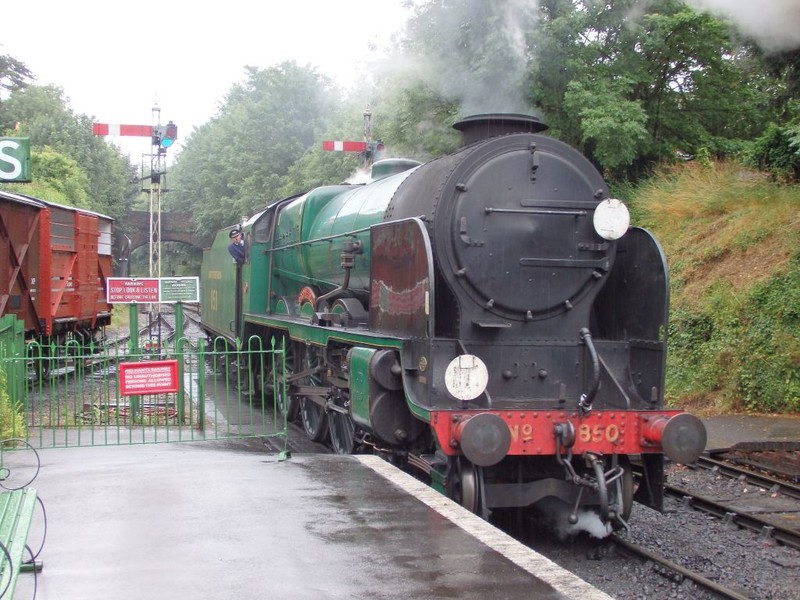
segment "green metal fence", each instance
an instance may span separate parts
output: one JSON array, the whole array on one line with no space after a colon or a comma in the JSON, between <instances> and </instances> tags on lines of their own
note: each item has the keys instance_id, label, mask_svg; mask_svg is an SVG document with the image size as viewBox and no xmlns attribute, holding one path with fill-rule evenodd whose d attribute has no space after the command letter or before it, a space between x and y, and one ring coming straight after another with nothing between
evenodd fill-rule
<instances>
[{"instance_id":1,"label":"green metal fence","mask_svg":"<svg viewBox=\"0 0 800 600\"><path fill-rule=\"evenodd\" d=\"M229 438L262 437L283 456L287 455L287 422L271 401L276 390L284 394L283 347L264 347L261 339L253 337L234 349L222 338L211 341L181 338L158 347L140 349L123 341L86 347L74 340L62 346L44 346L37 343L24 343L20 336L0 336L0 372L5 373L8 403L21 416L2 437L24 438L35 448L179 442ZM150 386L147 377L163 365L173 375L175 387L163 392L159 386ZM130 372L145 374L137 387L130 388Z\"/></svg>"}]
</instances>

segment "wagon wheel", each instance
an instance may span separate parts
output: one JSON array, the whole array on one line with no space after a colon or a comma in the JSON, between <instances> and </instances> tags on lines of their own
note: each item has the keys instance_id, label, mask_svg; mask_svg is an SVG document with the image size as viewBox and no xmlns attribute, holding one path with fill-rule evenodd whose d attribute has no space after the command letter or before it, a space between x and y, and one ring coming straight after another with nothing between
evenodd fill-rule
<instances>
[{"instance_id":1,"label":"wagon wheel","mask_svg":"<svg viewBox=\"0 0 800 600\"><path fill-rule=\"evenodd\" d=\"M34 370L38 380L44 382L48 380L53 369L52 361L48 346L41 346L41 354L35 351L32 358Z\"/></svg>"},{"instance_id":2,"label":"wagon wheel","mask_svg":"<svg viewBox=\"0 0 800 600\"><path fill-rule=\"evenodd\" d=\"M64 345L65 341L59 340L40 345L41 353L33 352L34 368L38 379L43 382L48 381L59 376L68 376L67 366L68 364L68 357Z\"/></svg>"},{"instance_id":3,"label":"wagon wheel","mask_svg":"<svg viewBox=\"0 0 800 600\"><path fill-rule=\"evenodd\" d=\"M280 414L285 415L286 421L290 422L295 420L299 414L300 406L299 399L290 392L288 383L285 388L281 379L284 371L287 378L294 374L296 365L297 348L295 343L284 337L285 345L285 354L279 353L275 354L275 375L274 379L277 390L273 390L273 395L276 407Z\"/></svg>"},{"instance_id":4,"label":"wagon wheel","mask_svg":"<svg viewBox=\"0 0 800 600\"><path fill-rule=\"evenodd\" d=\"M328 412L328 425L330 432L331 444L335 452L339 454L352 454L355 446L355 425L349 413L333 409ZM350 404L348 400L345 404Z\"/></svg>"},{"instance_id":5,"label":"wagon wheel","mask_svg":"<svg viewBox=\"0 0 800 600\"><path fill-rule=\"evenodd\" d=\"M457 456L450 459L450 466L447 483L448 496L463 507L476 514L480 514L481 504L481 489L483 481L482 469L473 464L463 456Z\"/></svg>"},{"instance_id":6,"label":"wagon wheel","mask_svg":"<svg viewBox=\"0 0 800 600\"><path fill-rule=\"evenodd\" d=\"M314 442L323 442L328 434L328 422L324 407L305 396L300 396L300 415L302 424L307 436ZM301 371L308 371L316 368L321 362L319 353L310 346L304 346L300 352ZM324 384L319 373L313 373L298 380L298 385L304 386L319 387Z\"/></svg>"}]
</instances>

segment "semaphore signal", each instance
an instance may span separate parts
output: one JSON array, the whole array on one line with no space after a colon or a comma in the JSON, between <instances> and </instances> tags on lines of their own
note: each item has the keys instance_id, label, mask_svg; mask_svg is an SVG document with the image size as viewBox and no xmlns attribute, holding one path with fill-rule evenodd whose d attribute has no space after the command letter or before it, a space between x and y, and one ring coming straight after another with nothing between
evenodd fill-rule
<instances>
[{"instance_id":1,"label":"semaphore signal","mask_svg":"<svg viewBox=\"0 0 800 600\"><path fill-rule=\"evenodd\" d=\"M150 137L152 141L152 145L160 148L165 149L173 145L177 138L178 128L171 120L167 125L157 125L153 126L147 125L116 124L100 123L92 123L93 136L123 136Z\"/></svg>"},{"instance_id":2,"label":"semaphore signal","mask_svg":"<svg viewBox=\"0 0 800 600\"><path fill-rule=\"evenodd\" d=\"M93 123L92 126L93 135L98 136L128 136L151 137L153 134L154 127L149 125L110 124L106 123Z\"/></svg>"},{"instance_id":3,"label":"semaphore signal","mask_svg":"<svg viewBox=\"0 0 800 600\"><path fill-rule=\"evenodd\" d=\"M325 151L357 152L361 154L362 162L368 166L372 164L374 160L382 158L384 150L384 144L380 141L371 141L371 113L368 109L364 114L364 141L339 141L327 140L322 142L322 149Z\"/></svg>"},{"instance_id":4,"label":"semaphore signal","mask_svg":"<svg viewBox=\"0 0 800 600\"><path fill-rule=\"evenodd\" d=\"M173 145L177 139L178 131L177 125L170 121L165 125L160 125L160 108L156 106L153 110L155 125L144 125L93 123L92 128L94 136L121 136L150 137L153 150L149 156L150 162L150 170L149 175L145 175L144 160L142 168L142 182L149 180L150 184L149 188L141 190L149 193L150 215L149 272L150 277L160 277L161 273L161 196L167 191L165 178L166 172L166 166L163 162L167 149Z\"/></svg>"}]
</instances>

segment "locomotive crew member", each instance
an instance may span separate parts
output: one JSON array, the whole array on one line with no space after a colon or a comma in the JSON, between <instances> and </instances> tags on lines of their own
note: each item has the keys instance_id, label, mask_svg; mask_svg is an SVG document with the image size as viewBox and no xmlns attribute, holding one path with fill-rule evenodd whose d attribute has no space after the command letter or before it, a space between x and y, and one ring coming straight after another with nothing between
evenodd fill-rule
<instances>
[{"instance_id":1,"label":"locomotive crew member","mask_svg":"<svg viewBox=\"0 0 800 600\"><path fill-rule=\"evenodd\" d=\"M245 252L243 235L241 229L235 228L229 232L229 238L232 240L228 247L228 250L232 257L234 263L238 266L242 265L245 261Z\"/></svg>"}]
</instances>

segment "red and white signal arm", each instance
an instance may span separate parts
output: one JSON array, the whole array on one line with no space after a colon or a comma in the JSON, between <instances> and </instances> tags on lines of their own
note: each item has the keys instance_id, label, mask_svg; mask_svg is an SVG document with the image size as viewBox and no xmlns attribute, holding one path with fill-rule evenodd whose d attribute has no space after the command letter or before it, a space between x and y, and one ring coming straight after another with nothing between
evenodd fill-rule
<instances>
[{"instance_id":1,"label":"red and white signal arm","mask_svg":"<svg viewBox=\"0 0 800 600\"><path fill-rule=\"evenodd\" d=\"M93 135L98 136L128 136L151 137L153 133L153 127L149 125L110 124L106 123L93 123L92 126Z\"/></svg>"},{"instance_id":2,"label":"red and white signal arm","mask_svg":"<svg viewBox=\"0 0 800 600\"><path fill-rule=\"evenodd\" d=\"M367 143L363 141L359 142L355 141L322 141L322 149L326 151L362 152L366 151L367 147Z\"/></svg>"}]
</instances>

